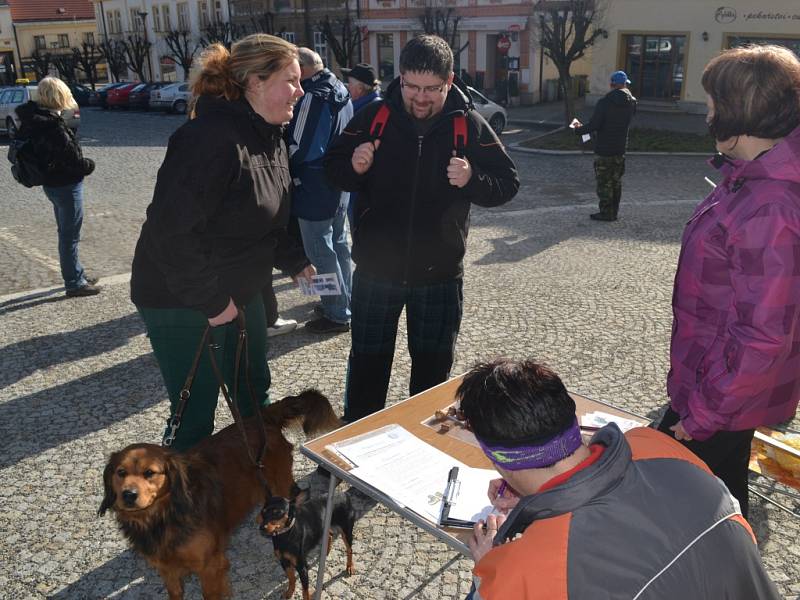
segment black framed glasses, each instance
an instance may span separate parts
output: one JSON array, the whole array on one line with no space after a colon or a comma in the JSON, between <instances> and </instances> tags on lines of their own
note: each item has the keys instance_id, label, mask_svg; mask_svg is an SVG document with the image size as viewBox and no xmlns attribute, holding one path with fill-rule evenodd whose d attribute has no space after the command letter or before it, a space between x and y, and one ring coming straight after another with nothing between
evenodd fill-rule
<instances>
[{"instance_id":1,"label":"black framed glasses","mask_svg":"<svg viewBox=\"0 0 800 600\"><path fill-rule=\"evenodd\" d=\"M402 77L401 79L401 87L408 91L410 93L416 95L421 93L427 95L434 95L438 93L442 93L446 85L445 81L441 84L432 86L421 86L407 83Z\"/></svg>"}]
</instances>

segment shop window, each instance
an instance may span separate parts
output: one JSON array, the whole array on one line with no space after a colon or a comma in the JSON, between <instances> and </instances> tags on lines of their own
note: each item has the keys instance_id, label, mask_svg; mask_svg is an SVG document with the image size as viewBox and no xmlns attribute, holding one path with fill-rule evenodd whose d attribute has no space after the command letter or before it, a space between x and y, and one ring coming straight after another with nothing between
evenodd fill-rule
<instances>
[{"instance_id":1,"label":"shop window","mask_svg":"<svg viewBox=\"0 0 800 600\"><path fill-rule=\"evenodd\" d=\"M393 80L395 76L394 51L394 34L388 33L379 33L377 36L377 45L379 69L379 78L382 82L387 83Z\"/></svg>"}]
</instances>

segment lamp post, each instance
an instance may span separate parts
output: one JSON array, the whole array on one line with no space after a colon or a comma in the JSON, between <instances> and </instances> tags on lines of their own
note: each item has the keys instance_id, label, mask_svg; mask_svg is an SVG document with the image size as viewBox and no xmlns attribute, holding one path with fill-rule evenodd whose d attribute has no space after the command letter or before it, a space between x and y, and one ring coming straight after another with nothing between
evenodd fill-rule
<instances>
[{"instance_id":1,"label":"lamp post","mask_svg":"<svg viewBox=\"0 0 800 600\"><path fill-rule=\"evenodd\" d=\"M148 46L148 41L146 19L148 12L144 11L137 12L142 21L143 32L143 36L146 48L147 56L148 71L149 75L149 81L152 82L153 80L153 74L151 58L151 52Z\"/></svg>"}]
</instances>

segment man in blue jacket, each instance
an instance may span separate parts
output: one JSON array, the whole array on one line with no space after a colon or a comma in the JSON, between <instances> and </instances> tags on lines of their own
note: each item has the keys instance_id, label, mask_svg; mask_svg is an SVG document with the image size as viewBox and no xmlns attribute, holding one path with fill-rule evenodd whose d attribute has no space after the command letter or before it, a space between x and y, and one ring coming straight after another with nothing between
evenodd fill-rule
<instances>
[{"instance_id":1,"label":"man in blue jacket","mask_svg":"<svg viewBox=\"0 0 800 600\"><path fill-rule=\"evenodd\" d=\"M354 113L347 88L323 64L319 54L307 48L299 48L299 58L304 95L295 111L288 129L288 139L290 159L290 171L293 181L292 214L297 217L306 254L319 274L335 273L341 289L340 295L321 295L322 315L306 323L306 329L315 333L336 333L349 331L350 325L350 294L352 278L351 258L345 222L350 194L329 184L324 173L322 159L331 141L343 130Z\"/></svg>"}]
</instances>

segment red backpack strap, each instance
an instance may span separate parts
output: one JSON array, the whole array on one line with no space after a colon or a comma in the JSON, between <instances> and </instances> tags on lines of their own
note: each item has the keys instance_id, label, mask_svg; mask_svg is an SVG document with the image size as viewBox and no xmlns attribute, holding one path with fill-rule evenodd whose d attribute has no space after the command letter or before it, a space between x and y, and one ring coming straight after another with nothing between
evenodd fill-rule
<instances>
[{"instance_id":1,"label":"red backpack strap","mask_svg":"<svg viewBox=\"0 0 800 600\"><path fill-rule=\"evenodd\" d=\"M454 148L458 157L463 157L467 145L468 137L467 120L465 115L461 114L454 117L453 122L453 130Z\"/></svg>"},{"instance_id":2,"label":"red backpack strap","mask_svg":"<svg viewBox=\"0 0 800 600\"><path fill-rule=\"evenodd\" d=\"M379 139L383 134L386 123L389 119L390 113L388 106L383 102L376 113L370 127L370 134L373 139Z\"/></svg>"}]
</instances>

